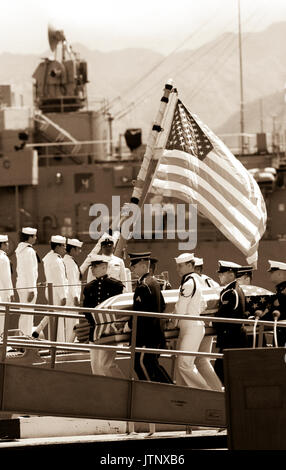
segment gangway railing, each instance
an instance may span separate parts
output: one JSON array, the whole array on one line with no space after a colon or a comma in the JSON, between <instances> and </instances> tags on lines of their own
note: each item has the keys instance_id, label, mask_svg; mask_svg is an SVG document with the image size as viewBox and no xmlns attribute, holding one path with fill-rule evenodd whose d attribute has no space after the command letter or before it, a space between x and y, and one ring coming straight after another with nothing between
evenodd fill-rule
<instances>
[{"instance_id":1,"label":"gangway railing","mask_svg":"<svg viewBox=\"0 0 286 470\"><path fill-rule=\"evenodd\" d=\"M86 308L36 304L1 302L0 313L5 313L3 340L0 344L1 357L0 368L0 411L4 412L53 416L60 416L153 423L188 425L225 428L227 424L225 409L225 396L222 391L196 388L156 382L135 380L134 364L135 353L140 352L155 354L169 354L173 357L178 355L207 357L211 359L222 358L223 354L208 352L187 351L136 347L137 316L194 321L201 320L208 324L214 321L214 317L210 315L202 316L147 312L105 308ZM115 314L119 321L127 317L132 317L131 343L122 348L118 345L70 343L55 341L57 329L55 320L52 340L37 340L8 337L11 316L23 312L32 315L48 315L50 319L57 320L62 316L66 318L82 318L85 312L108 314ZM27 364L9 360L7 353L7 346L18 348L48 348L54 353L61 350L83 352L100 349L124 352L130 355L128 373L122 378L81 373L54 368L56 355L51 356L51 369L37 361ZM215 317L215 322L256 325L273 327L274 323L269 321L246 319L230 319ZM285 327L286 323L277 320L274 327Z\"/></svg>"},{"instance_id":2,"label":"gangway railing","mask_svg":"<svg viewBox=\"0 0 286 470\"><path fill-rule=\"evenodd\" d=\"M56 342L57 336L58 324L57 320L54 325L53 340L14 339L8 336L10 316L21 313L21 309L24 309L25 315L43 315L57 319L61 317L75 319L83 319L83 314L87 312L96 314L101 313L108 314L112 314L119 317L116 321L128 320L129 317L133 317L130 346L125 345L124 350L130 352L130 357L129 378L135 378L134 364L136 352L141 352L153 354L165 354L204 357L208 357L214 359L224 357L221 353L191 351L172 349L146 348L136 347L137 321L138 316L149 317L154 317L162 319L176 320L201 321L208 323L214 322L219 323L244 324L263 327L258 334L262 335L265 326L271 328L286 327L286 321L270 321L246 318L238 318L240 319L218 317L203 315L184 315L172 313L161 313L138 311L104 308L90 308L36 304L32 308L30 303L6 302L0 302L0 314L5 312L5 316L3 338L0 342L1 354L1 361L5 362L7 355L7 346L37 348L49 348L53 353L51 363L51 368L55 368L55 354L56 350L78 351L88 351L94 349L100 349L113 350L122 352L122 347L114 346L105 344Z\"/></svg>"}]
</instances>

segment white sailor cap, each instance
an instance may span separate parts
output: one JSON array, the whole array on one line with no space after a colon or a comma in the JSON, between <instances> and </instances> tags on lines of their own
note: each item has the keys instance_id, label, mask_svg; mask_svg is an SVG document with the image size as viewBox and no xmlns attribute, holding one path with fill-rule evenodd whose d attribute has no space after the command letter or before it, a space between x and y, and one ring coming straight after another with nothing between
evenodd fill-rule
<instances>
[{"instance_id":1,"label":"white sailor cap","mask_svg":"<svg viewBox=\"0 0 286 470\"><path fill-rule=\"evenodd\" d=\"M218 262L218 268L217 272L220 273L232 270L235 271L239 268L242 268L242 266L236 263L228 261L220 260Z\"/></svg>"},{"instance_id":2,"label":"white sailor cap","mask_svg":"<svg viewBox=\"0 0 286 470\"><path fill-rule=\"evenodd\" d=\"M184 263L191 261L194 261L195 258L193 253L184 253L180 255L179 256L174 258L177 264Z\"/></svg>"},{"instance_id":3,"label":"white sailor cap","mask_svg":"<svg viewBox=\"0 0 286 470\"><path fill-rule=\"evenodd\" d=\"M6 235L0 235L0 243L7 242L8 242L8 236Z\"/></svg>"},{"instance_id":4,"label":"white sailor cap","mask_svg":"<svg viewBox=\"0 0 286 470\"><path fill-rule=\"evenodd\" d=\"M111 256L101 255L95 254L97 255L92 255L90 258L90 263L91 265L95 265L103 263L107 263L111 260Z\"/></svg>"},{"instance_id":5,"label":"white sailor cap","mask_svg":"<svg viewBox=\"0 0 286 470\"><path fill-rule=\"evenodd\" d=\"M269 267L268 271L281 270L285 270L286 272L286 263L270 260L268 260L268 261L270 265L270 269Z\"/></svg>"},{"instance_id":6,"label":"white sailor cap","mask_svg":"<svg viewBox=\"0 0 286 470\"><path fill-rule=\"evenodd\" d=\"M204 263L203 258L194 257L195 265L195 267L203 266Z\"/></svg>"},{"instance_id":7,"label":"white sailor cap","mask_svg":"<svg viewBox=\"0 0 286 470\"><path fill-rule=\"evenodd\" d=\"M68 238L67 240L67 244L73 246L81 248L83 244L84 243L77 239L72 239Z\"/></svg>"},{"instance_id":8,"label":"white sailor cap","mask_svg":"<svg viewBox=\"0 0 286 470\"><path fill-rule=\"evenodd\" d=\"M52 238L51 239L50 241L54 243L61 244L66 244L66 238L62 236L58 235L54 235L50 237Z\"/></svg>"},{"instance_id":9,"label":"white sailor cap","mask_svg":"<svg viewBox=\"0 0 286 470\"><path fill-rule=\"evenodd\" d=\"M28 227L24 227L22 228L22 232L23 234L32 235L36 235L37 233L37 229L35 228Z\"/></svg>"}]
</instances>

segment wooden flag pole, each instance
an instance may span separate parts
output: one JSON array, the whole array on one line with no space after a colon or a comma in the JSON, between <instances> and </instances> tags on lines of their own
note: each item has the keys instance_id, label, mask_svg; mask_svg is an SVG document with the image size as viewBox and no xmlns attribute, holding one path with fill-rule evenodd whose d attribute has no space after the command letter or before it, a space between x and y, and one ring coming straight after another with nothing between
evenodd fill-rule
<instances>
[{"instance_id":1,"label":"wooden flag pole","mask_svg":"<svg viewBox=\"0 0 286 470\"><path fill-rule=\"evenodd\" d=\"M145 153L143 159L142 164L135 182L133 191L130 203L136 204L137 206L142 207L148 193L154 170L154 149L159 136L163 129L162 126L169 102L169 97L173 89L173 83L171 79L165 84L164 91L156 118L149 136ZM115 256L122 256L123 249L126 245L127 241L121 234L116 246L115 251ZM120 218L119 227L121 227L125 220L129 219L129 215L124 215Z\"/></svg>"}]
</instances>

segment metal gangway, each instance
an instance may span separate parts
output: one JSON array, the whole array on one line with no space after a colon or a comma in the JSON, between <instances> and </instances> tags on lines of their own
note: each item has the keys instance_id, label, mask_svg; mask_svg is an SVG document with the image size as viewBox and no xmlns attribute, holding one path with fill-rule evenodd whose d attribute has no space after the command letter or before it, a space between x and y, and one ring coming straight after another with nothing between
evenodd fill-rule
<instances>
[{"instance_id":1,"label":"metal gangway","mask_svg":"<svg viewBox=\"0 0 286 470\"><path fill-rule=\"evenodd\" d=\"M182 425L186 426L193 425L226 428L225 392L205 390L155 382L140 381L136 379L134 369L135 352L153 353L175 357L181 354L214 359L223 357L223 354L164 349L138 348L136 344L137 318L141 316L149 317L155 315L159 319L197 321L199 316L168 313L135 312L130 310L103 308L84 308L38 304L34 305L15 302L7 303L1 302L0 311L5 313L5 319L3 337L0 343L1 352L0 373L0 411L4 412L33 414L37 415L114 420ZM114 337L114 344L90 344L57 342L57 325L59 317L82 319L85 312L108 314L112 313L116 316L133 317L132 330L130 334L130 344L122 346ZM127 378L118 378L58 370L56 366L57 352L64 351L86 353L93 349L108 349L129 355L129 370ZM12 316L21 313L22 308L25 314L49 316L52 326L52 340L37 340L9 336L9 326ZM48 348L52 354L50 364L39 364L21 365L7 359L7 347L37 349ZM255 333L258 326L261 345L264 328L286 327L286 324L276 319L275 322L256 319L229 319L216 317L215 322L234 323L242 323L253 327ZM214 320L214 316L206 315L199 318L208 325ZM209 334L215 334L211 328Z\"/></svg>"}]
</instances>

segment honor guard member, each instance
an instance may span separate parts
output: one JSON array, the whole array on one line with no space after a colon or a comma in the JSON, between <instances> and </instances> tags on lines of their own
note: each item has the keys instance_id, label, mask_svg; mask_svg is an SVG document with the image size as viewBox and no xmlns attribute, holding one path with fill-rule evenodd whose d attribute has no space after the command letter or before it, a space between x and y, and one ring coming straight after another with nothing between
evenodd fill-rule
<instances>
[{"instance_id":1,"label":"honor guard member","mask_svg":"<svg viewBox=\"0 0 286 470\"><path fill-rule=\"evenodd\" d=\"M52 290L53 298L52 305L64 306L66 305L69 292L65 266L63 259L66 251L66 238L59 235L52 235L50 242L51 250L47 253L43 259L44 271L47 283L51 283L53 285ZM65 325L65 318L61 317L58 321L58 328L57 341L66 342ZM46 326L49 321L49 317L46 316L40 323L32 334L33 337L38 337L41 330ZM50 301L48 293L48 289L46 289L46 298L49 304Z\"/></svg>"},{"instance_id":2,"label":"honor guard member","mask_svg":"<svg viewBox=\"0 0 286 470\"><path fill-rule=\"evenodd\" d=\"M184 253L175 258L178 273L181 277L181 281L178 300L175 306L175 313L178 314L199 316L206 309L206 303L203 297L203 292L202 281L199 274L194 273L194 266L195 262L193 253ZM203 389L210 389L213 387L207 383L214 382L215 372L211 371L212 377L202 376L195 364L195 356L190 356L178 355L175 368L176 384ZM191 320L179 320L179 329L180 329L177 348L181 351L199 351L203 339L205 334L205 329L204 322L198 319L197 321Z\"/></svg>"},{"instance_id":3,"label":"honor guard member","mask_svg":"<svg viewBox=\"0 0 286 470\"><path fill-rule=\"evenodd\" d=\"M279 321L286 320L286 263L277 261L269 260L270 268L269 267L270 278L276 288L276 293L273 297L273 301L269 307L267 314L263 316L263 320L273 321L276 317ZM286 343L286 328L277 328L277 338L278 346L285 347Z\"/></svg>"},{"instance_id":4,"label":"honor guard member","mask_svg":"<svg viewBox=\"0 0 286 470\"><path fill-rule=\"evenodd\" d=\"M87 257L81 266L80 269L83 275L88 267L87 282L90 282L93 278L92 272L90 266L90 259L96 254L100 253L110 258L108 265L108 276L121 281L124 285L124 292L132 292L131 283L127 283L127 274L124 262L121 258L118 257L113 254L114 249L114 245L115 239L111 235L104 233L94 248Z\"/></svg>"},{"instance_id":5,"label":"honor guard member","mask_svg":"<svg viewBox=\"0 0 286 470\"><path fill-rule=\"evenodd\" d=\"M15 251L17 262L17 269L16 267L17 274L16 287L18 290L19 301L22 303L26 303L35 304L37 299L38 264L40 261L39 257L33 247L37 239L37 229L30 227L23 227L20 234L20 241ZM19 320L19 329L26 335L31 335L33 330L33 321L34 319L32 315L21 314Z\"/></svg>"},{"instance_id":6,"label":"honor guard member","mask_svg":"<svg viewBox=\"0 0 286 470\"><path fill-rule=\"evenodd\" d=\"M87 307L94 308L108 298L123 293L123 285L121 281L112 278L107 275L109 257L102 255L94 255L91 259L91 268L93 276L93 280L86 285L83 291L83 308ZM92 349L90 353L91 366L93 374L98 375L120 377L124 376L121 370L115 362L116 351L112 350L96 349L98 350ZM89 338L90 343L94 343L95 320L92 314L87 312L85 316L91 326Z\"/></svg>"},{"instance_id":7,"label":"honor guard member","mask_svg":"<svg viewBox=\"0 0 286 470\"><path fill-rule=\"evenodd\" d=\"M202 357L196 357L195 361L195 365L200 373L204 378L207 382L209 387L213 390L222 391L222 385L214 370L210 357ZM203 258L195 257L194 258L195 263L194 268L194 273L199 275L202 283L202 287L205 293L209 289L215 288L219 288L219 284L214 280L205 274L203 272L204 262ZM211 335L205 335L200 345L199 352L211 353L213 349L214 337Z\"/></svg>"},{"instance_id":8,"label":"honor guard member","mask_svg":"<svg viewBox=\"0 0 286 470\"><path fill-rule=\"evenodd\" d=\"M250 266L241 266L231 262L225 261L219 261L218 272L221 284L228 282L221 291L218 310L214 316L228 318L242 318L246 317L245 310L245 301L243 291L239 286L250 282L245 279L251 279L251 275L253 268ZM242 324L222 323L212 323L217 333L217 347L221 354L224 349L243 348L248 347L247 332ZM223 359L216 359L214 367L215 371L224 385Z\"/></svg>"},{"instance_id":9,"label":"honor guard member","mask_svg":"<svg viewBox=\"0 0 286 470\"><path fill-rule=\"evenodd\" d=\"M211 278L210 277L203 273L204 262L203 258L201 258L195 257L194 260L195 260L194 271L195 273L199 274L202 280L203 280L206 287L219 287L219 284Z\"/></svg>"},{"instance_id":10,"label":"honor guard member","mask_svg":"<svg viewBox=\"0 0 286 470\"><path fill-rule=\"evenodd\" d=\"M160 313L164 312L165 308L165 302L158 281L149 273L150 257L150 252L144 253L129 253L131 267L131 271L139 278L136 285L133 298L133 310ZM137 316L137 326L136 347L159 348L166 348L164 333L159 318ZM147 380L165 383L173 383L166 371L159 363L157 354L143 353L138 353L135 353L135 364L134 368L139 380Z\"/></svg>"},{"instance_id":11,"label":"honor guard member","mask_svg":"<svg viewBox=\"0 0 286 470\"><path fill-rule=\"evenodd\" d=\"M66 306L80 306L81 290L81 273L78 265L76 259L79 255L83 244L84 243L77 239L73 239L67 238L66 253L63 258L66 270L66 274L69 288L68 293L67 301ZM77 319L65 318L66 329L66 333L68 342L73 342L75 338L75 334L73 328L77 322Z\"/></svg>"},{"instance_id":12,"label":"honor guard member","mask_svg":"<svg viewBox=\"0 0 286 470\"><path fill-rule=\"evenodd\" d=\"M9 243L7 235L0 235L0 302L10 302L14 300L14 294L12 281L11 270L11 264L7 254L9 249ZM4 322L5 314L0 312L0 335L2 334L4 327Z\"/></svg>"},{"instance_id":13,"label":"honor guard member","mask_svg":"<svg viewBox=\"0 0 286 470\"><path fill-rule=\"evenodd\" d=\"M233 262L221 260L219 260L218 263L218 269L217 271L219 279L219 282L221 286L225 286L232 282L236 279L236 272L237 268L242 267L238 264Z\"/></svg>"}]
</instances>

